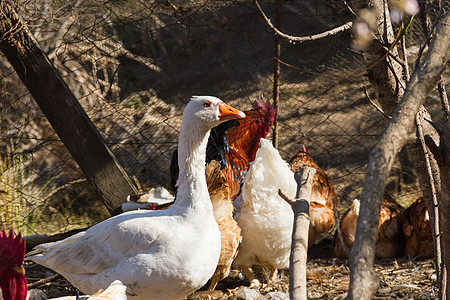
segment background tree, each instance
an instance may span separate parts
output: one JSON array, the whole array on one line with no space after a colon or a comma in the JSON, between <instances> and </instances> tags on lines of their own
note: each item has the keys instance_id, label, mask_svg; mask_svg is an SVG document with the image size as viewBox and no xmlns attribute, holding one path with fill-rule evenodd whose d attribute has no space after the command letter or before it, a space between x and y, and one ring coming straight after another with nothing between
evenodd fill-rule
<instances>
[{"instance_id":1,"label":"background tree","mask_svg":"<svg viewBox=\"0 0 450 300\"><path fill-rule=\"evenodd\" d=\"M370 299L375 293L378 287L378 279L373 270L376 234L379 215L380 208L388 174L394 158L404 145L409 143L406 149L410 158L414 163L420 181L435 230L439 233L439 223L433 221L439 216L435 212L435 208L437 193L440 189L439 171L435 168L433 173L428 172L425 155L419 139L410 135L414 133L409 129L402 132L400 128L392 129L388 127L378 145L372 151L362 196L362 203L355 242L352 252L350 263L352 270L349 298L362 299ZM387 2L383 1L352 1L357 12L367 7L373 12L376 18L378 36L364 52L365 57L368 68L375 64L377 65L370 71L369 79L380 97L379 102L384 111L391 114L394 107L403 96L404 79L401 65L387 56L386 49L390 49L395 40L391 24ZM407 85L410 91L417 89L417 81L426 81L419 90L425 93L417 97L407 96L421 105L424 101L429 91L436 86L445 65L448 46L447 42L448 32L446 16L438 30L443 30L434 34L434 39L442 39L442 41L433 41L435 46L430 48L428 55L421 66L434 65L428 69L421 72L417 68L414 74L416 82L412 81ZM406 119L401 126L410 126L416 121L415 117L407 117L407 113L414 112L413 116L419 112L418 108L409 110L399 106L390 124L395 124L402 113ZM446 278L442 266L442 252L440 240L440 233L435 240L438 278L445 284ZM434 128L424 122L423 117L417 119L423 134L432 138L438 136ZM421 107L421 115L429 116L425 108ZM399 56L393 47L392 56ZM431 165L436 165L435 161L431 161ZM406 96L404 102L408 101Z\"/></svg>"}]
</instances>

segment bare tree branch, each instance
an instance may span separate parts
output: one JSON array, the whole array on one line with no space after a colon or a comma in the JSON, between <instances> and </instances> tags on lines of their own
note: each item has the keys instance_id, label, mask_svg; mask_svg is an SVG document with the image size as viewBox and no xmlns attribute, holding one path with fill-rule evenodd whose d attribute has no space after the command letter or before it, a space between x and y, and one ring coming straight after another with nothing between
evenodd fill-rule
<instances>
[{"instance_id":1,"label":"bare tree branch","mask_svg":"<svg viewBox=\"0 0 450 300\"><path fill-rule=\"evenodd\" d=\"M427 95L436 85L444 69L449 49L450 23L450 10L439 24L423 62L414 71L401 101L395 111L392 119L379 141L371 152L362 194L360 214L358 220L355 242L352 248L350 259L351 274L348 299L371 299L378 287L378 278L373 267L377 229L381 204L388 176L396 155L406 143L415 130L415 118Z\"/></svg>"},{"instance_id":2,"label":"bare tree branch","mask_svg":"<svg viewBox=\"0 0 450 300\"><path fill-rule=\"evenodd\" d=\"M26 285L29 290L32 289L36 288L45 284L53 281L54 280L58 279L62 277L63 276L57 273L45 278L44 278L32 283Z\"/></svg>"},{"instance_id":3,"label":"bare tree branch","mask_svg":"<svg viewBox=\"0 0 450 300\"><path fill-rule=\"evenodd\" d=\"M278 35L283 38L293 42L297 42L302 43L302 42L315 40L326 37L335 35L338 33L345 31L349 29L353 26L353 21L350 21L338 27L318 34L301 37L288 35L282 32L275 27L270 20L266 15L260 6L257 0L253 0L258 10L264 19L267 25Z\"/></svg>"}]
</instances>

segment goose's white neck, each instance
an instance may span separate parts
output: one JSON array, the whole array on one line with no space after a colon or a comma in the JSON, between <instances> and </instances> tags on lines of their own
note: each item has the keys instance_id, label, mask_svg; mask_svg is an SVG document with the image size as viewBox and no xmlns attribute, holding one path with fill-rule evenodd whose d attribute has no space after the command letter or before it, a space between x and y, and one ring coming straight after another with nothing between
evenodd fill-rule
<instances>
[{"instance_id":1,"label":"goose's white neck","mask_svg":"<svg viewBox=\"0 0 450 300\"><path fill-rule=\"evenodd\" d=\"M178 187L177 198L176 202L177 206L190 207L199 205L213 208L212 207L209 197L205 175L206 148L210 132L209 128L205 126L196 126L186 121L180 128L180 132L178 148L179 178L177 182Z\"/></svg>"}]
</instances>

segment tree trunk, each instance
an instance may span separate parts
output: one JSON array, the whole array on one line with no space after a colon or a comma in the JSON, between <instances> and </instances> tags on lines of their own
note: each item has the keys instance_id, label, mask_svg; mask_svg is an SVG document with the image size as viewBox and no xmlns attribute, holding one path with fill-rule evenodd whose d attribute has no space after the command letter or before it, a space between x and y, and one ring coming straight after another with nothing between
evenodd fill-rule
<instances>
[{"instance_id":1,"label":"tree trunk","mask_svg":"<svg viewBox=\"0 0 450 300\"><path fill-rule=\"evenodd\" d=\"M362 194L360 214L358 219L356 236L350 257L350 265L351 271L348 299L370 299L375 295L378 285L378 279L373 267L375 252L376 232L379 219L379 213L388 176L396 155L410 139L414 139L415 128L414 123L418 112L426 97L436 84L445 66L449 49L448 38L450 34L450 12L447 12L446 16L439 24L426 56L421 64L414 70L402 100L395 110L393 117L379 141L371 152Z\"/></svg>"},{"instance_id":2,"label":"tree trunk","mask_svg":"<svg viewBox=\"0 0 450 300\"><path fill-rule=\"evenodd\" d=\"M387 166L390 170L398 148L393 144L383 145L380 140L377 146L372 150L361 198L360 214L358 219L356 235L349 262L351 271L348 299L371 299L378 289L379 281L373 267L377 229L379 214L387 178L383 168ZM368 70L368 77L375 91L377 99L386 114L392 115L403 94L404 81L400 64L393 62L392 68L388 60L383 46L392 44L395 39L389 15L387 2L380 0L352 0L353 7L357 13L364 9L369 9L376 17L377 30L375 34L377 39L372 42L368 48L364 50L364 56ZM411 135L403 130L404 135L398 138L406 138ZM392 55L397 55L395 47Z\"/></svg>"},{"instance_id":3,"label":"tree trunk","mask_svg":"<svg viewBox=\"0 0 450 300\"><path fill-rule=\"evenodd\" d=\"M126 201L127 195L137 193L137 190L113 154L104 142L98 131L64 81L37 43L32 35L8 2L4 0L0 0L0 48L32 95L56 132L65 145L109 210L113 214L121 212L121 204Z\"/></svg>"},{"instance_id":4,"label":"tree trunk","mask_svg":"<svg viewBox=\"0 0 450 300\"><path fill-rule=\"evenodd\" d=\"M450 119L448 119L446 125L441 142L440 147L442 150L443 156L442 165L440 166L440 170L442 186L441 187L440 218L442 226L442 241L444 253L444 263L446 270L447 278L446 287L446 291L441 292L446 295L447 299L450 299L450 282L449 278L450 270Z\"/></svg>"}]
</instances>

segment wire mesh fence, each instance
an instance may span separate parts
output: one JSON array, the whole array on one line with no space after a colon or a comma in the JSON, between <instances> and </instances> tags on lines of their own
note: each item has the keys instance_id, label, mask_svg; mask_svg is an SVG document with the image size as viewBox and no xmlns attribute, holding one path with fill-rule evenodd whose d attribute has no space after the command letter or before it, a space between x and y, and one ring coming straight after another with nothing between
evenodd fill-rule
<instances>
[{"instance_id":1,"label":"wire mesh fence","mask_svg":"<svg viewBox=\"0 0 450 300\"><path fill-rule=\"evenodd\" d=\"M134 0L112 1L51 1L45 0L29 1L14 1L15 8L79 101L123 166L142 191L157 185L168 186L170 160L176 144L184 105L192 95L205 94L214 95L242 110L249 109L260 92L271 99L273 86L274 34L266 25L251 1L148 1ZM362 54L352 47L351 31L298 45L282 40L281 60L295 68L282 64L280 89L279 126L279 152L287 161L304 145L334 182L340 202L340 212L348 207L352 200L360 196L369 153L388 121L366 98L374 96L367 79ZM0 61L1 156L0 167L1 222L9 226L14 225L26 233L61 231L90 224L107 216L107 212L60 141L4 56ZM342 1L284 1L281 17L281 30L290 34L302 36L331 29L354 18ZM411 167L397 162L387 189L406 205L421 195ZM420 21L415 19L407 37L408 53L414 58L425 38ZM433 91L426 104L436 122L443 119L438 94ZM274 16L274 2L265 1L260 3L268 16ZM444 80L448 84L448 71Z\"/></svg>"}]
</instances>

